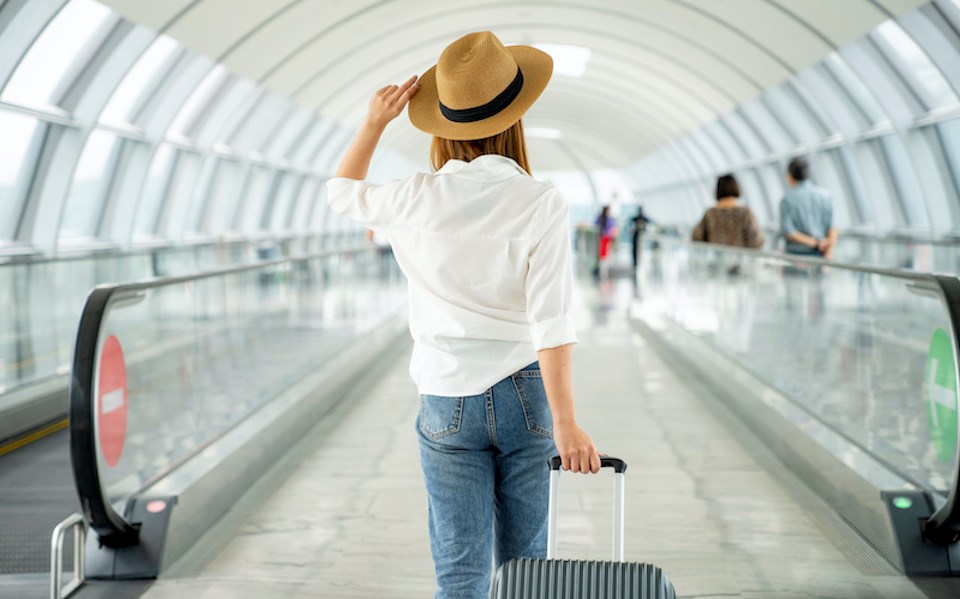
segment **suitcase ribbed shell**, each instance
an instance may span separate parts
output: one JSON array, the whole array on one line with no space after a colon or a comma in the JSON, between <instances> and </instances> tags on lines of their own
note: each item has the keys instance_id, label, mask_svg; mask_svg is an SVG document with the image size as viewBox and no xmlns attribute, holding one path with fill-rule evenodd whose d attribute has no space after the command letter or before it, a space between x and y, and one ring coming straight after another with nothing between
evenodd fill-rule
<instances>
[{"instance_id":1,"label":"suitcase ribbed shell","mask_svg":"<svg viewBox=\"0 0 960 599\"><path fill-rule=\"evenodd\" d=\"M649 564L607 561L550 560L521 558L509 561L498 570L490 595L491 599L675 599L675 589L664 572L659 567Z\"/></svg>"}]
</instances>

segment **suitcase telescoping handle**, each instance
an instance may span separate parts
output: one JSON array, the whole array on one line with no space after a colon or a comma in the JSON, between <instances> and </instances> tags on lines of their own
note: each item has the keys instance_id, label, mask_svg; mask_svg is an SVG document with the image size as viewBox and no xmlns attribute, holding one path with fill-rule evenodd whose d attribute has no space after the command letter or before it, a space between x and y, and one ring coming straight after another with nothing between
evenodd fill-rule
<instances>
[{"instance_id":1,"label":"suitcase telescoping handle","mask_svg":"<svg viewBox=\"0 0 960 599\"><path fill-rule=\"evenodd\" d=\"M614 507L613 548L613 561L624 562L624 520L625 490L624 479L627 463L621 459L608 456L601 456L601 468L611 467L615 470ZM547 559L556 559L557 547L559 480L562 465L560 456L555 456L549 459L550 473L550 489L549 493Z\"/></svg>"}]
</instances>

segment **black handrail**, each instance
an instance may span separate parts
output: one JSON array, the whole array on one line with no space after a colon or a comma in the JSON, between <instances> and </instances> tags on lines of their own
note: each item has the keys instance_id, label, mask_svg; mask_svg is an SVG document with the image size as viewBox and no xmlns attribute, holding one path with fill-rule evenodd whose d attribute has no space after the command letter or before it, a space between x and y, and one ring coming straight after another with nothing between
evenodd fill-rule
<instances>
[{"instance_id":1,"label":"black handrail","mask_svg":"<svg viewBox=\"0 0 960 599\"><path fill-rule=\"evenodd\" d=\"M954 462L954 484L946 503L924 523L923 530L924 537L930 541L942 544L948 544L960 542L960 457ZM958 367L958 339L960 339L960 282L955 275L934 275L944 295L945 301L951 324L951 338L954 360L954 381L960 381L960 367ZM956 455L960 456L960 445L957 446ZM957 416L960 418L960 409ZM960 435L957 442L960 444Z\"/></svg>"},{"instance_id":2,"label":"black handrail","mask_svg":"<svg viewBox=\"0 0 960 599\"><path fill-rule=\"evenodd\" d=\"M950 333L956 381L960 381L960 364L957 359L960 354L960 280L955 275L930 273L898 268L884 268L827 260L817 257L782 253L701 242L691 241L681 238L658 235L651 235L646 238L692 246L706 250L755 258L759 257L787 263L802 264L818 268L826 267L835 269L900 278L923 284L928 289L939 294L947 311L950 322ZM954 467L953 484L948 493L947 500L923 525L923 534L926 541L942 544L960 543L960 435L958 435Z\"/></svg>"},{"instance_id":3,"label":"black handrail","mask_svg":"<svg viewBox=\"0 0 960 599\"><path fill-rule=\"evenodd\" d=\"M90 292L80 319L73 361L69 400L70 442L72 469L82 511L91 528L97 533L101 544L110 547L123 547L137 544L139 536L139 527L114 510L103 488L98 465L94 425L96 414L94 383L100 329L107 311L112 304L147 290L201 280L273 268L279 265L300 263L336 255L353 254L371 250L370 244L322 251L308 255L283 258L180 276L161 278L123 284L108 284L97 286Z\"/></svg>"},{"instance_id":4,"label":"black handrail","mask_svg":"<svg viewBox=\"0 0 960 599\"><path fill-rule=\"evenodd\" d=\"M250 245L265 242L281 243L298 238L307 239L319 237L315 235L299 235L292 232L279 235L259 237L247 237L221 240L204 238L194 242L190 241L177 244L164 244L137 246L127 249L122 249L115 246L106 246L91 248L81 251L72 251L52 255L36 252L4 254L0 251L0 268L58 262L70 262L86 260L119 259L136 256L164 253L186 252L200 248L211 248L219 246Z\"/></svg>"}]
</instances>

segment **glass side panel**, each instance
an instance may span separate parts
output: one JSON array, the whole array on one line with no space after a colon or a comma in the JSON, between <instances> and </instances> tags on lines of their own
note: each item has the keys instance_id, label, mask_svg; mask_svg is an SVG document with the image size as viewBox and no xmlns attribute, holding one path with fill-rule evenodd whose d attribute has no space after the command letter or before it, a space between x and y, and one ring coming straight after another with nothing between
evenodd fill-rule
<instances>
[{"instance_id":1,"label":"glass side panel","mask_svg":"<svg viewBox=\"0 0 960 599\"><path fill-rule=\"evenodd\" d=\"M3 133L3 141L0 145L0 242L11 239L14 233L14 223L20 209L19 190L20 174L27 151L37 127L37 119L10 112L0 110L0 129Z\"/></svg>"},{"instance_id":2,"label":"glass side panel","mask_svg":"<svg viewBox=\"0 0 960 599\"><path fill-rule=\"evenodd\" d=\"M0 264L0 408L6 407L12 399L12 392L25 385L68 374L77 331L78 320L88 293L95 285L106 282L141 280L146 278L181 275L252 261L258 257L254 247L266 242L244 241L159 249L120 256L110 255L34 263L14 263Z\"/></svg>"},{"instance_id":3,"label":"glass side panel","mask_svg":"<svg viewBox=\"0 0 960 599\"><path fill-rule=\"evenodd\" d=\"M26 104L44 104L53 101L52 95L73 62L90 39L111 14L111 10L93 0L71 0L53 19L33 44L18 66L2 93L3 100Z\"/></svg>"},{"instance_id":4,"label":"glass side panel","mask_svg":"<svg viewBox=\"0 0 960 599\"><path fill-rule=\"evenodd\" d=\"M642 306L707 342L806 411L906 478L934 492L944 494L951 487L956 453L957 398L950 322L940 290L932 278L918 280L807 265L785 259L714 249L705 244L691 244L659 237L657 250L648 246L643 253L639 281Z\"/></svg>"},{"instance_id":5,"label":"glass side panel","mask_svg":"<svg viewBox=\"0 0 960 599\"><path fill-rule=\"evenodd\" d=\"M98 351L100 370L95 386L100 475L108 497L119 510L126 499L174 469L177 465L311 374L322 369L363 334L375 331L402 314L406 291L392 258L379 256L374 249L359 253L341 254L152 289L112 304L101 327ZM122 351L125 386L116 375L120 364L110 346Z\"/></svg>"},{"instance_id":6,"label":"glass side panel","mask_svg":"<svg viewBox=\"0 0 960 599\"><path fill-rule=\"evenodd\" d=\"M100 120L115 123L123 123L129 121L133 116L131 112L143 93L156 76L163 65L177 48L179 44L169 37L162 34L152 43L126 75L101 113Z\"/></svg>"},{"instance_id":7,"label":"glass side panel","mask_svg":"<svg viewBox=\"0 0 960 599\"><path fill-rule=\"evenodd\" d=\"M59 234L59 238L89 238L95 236L101 213L107 185L110 174L108 167L114 159L114 151L118 141L116 135L100 130L95 130L90 134L79 160L65 205Z\"/></svg>"}]
</instances>

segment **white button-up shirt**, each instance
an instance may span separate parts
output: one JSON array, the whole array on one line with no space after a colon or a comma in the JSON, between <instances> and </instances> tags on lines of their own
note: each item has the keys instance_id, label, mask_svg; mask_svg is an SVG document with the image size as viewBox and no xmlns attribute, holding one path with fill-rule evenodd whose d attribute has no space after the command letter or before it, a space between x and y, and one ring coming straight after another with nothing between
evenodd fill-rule
<instances>
[{"instance_id":1,"label":"white button-up shirt","mask_svg":"<svg viewBox=\"0 0 960 599\"><path fill-rule=\"evenodd\" d=\"M554 186L531 178L514 160L498 155L484 155L469 162L450 160L435 174L419 173L407 179L381 185L345 178L333 178L327 182L329 207L352 218L388 238L399 265L408 280L410 331L415 344L409 371L421 394L456 396L479 395L499 381L537 360L536 350L577 342L571 313L572 291L572 262L566 202Z\"/></svg>"}]
</instances>

